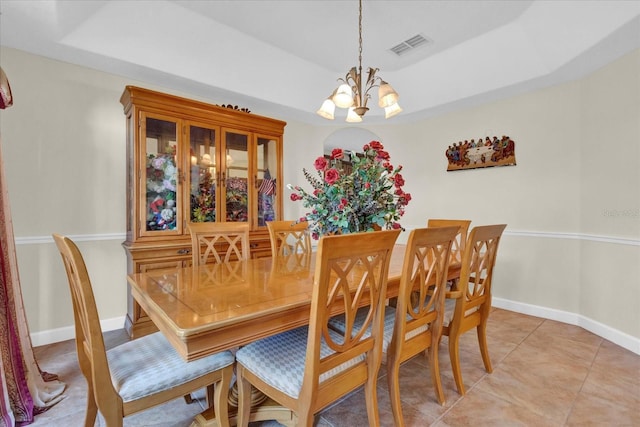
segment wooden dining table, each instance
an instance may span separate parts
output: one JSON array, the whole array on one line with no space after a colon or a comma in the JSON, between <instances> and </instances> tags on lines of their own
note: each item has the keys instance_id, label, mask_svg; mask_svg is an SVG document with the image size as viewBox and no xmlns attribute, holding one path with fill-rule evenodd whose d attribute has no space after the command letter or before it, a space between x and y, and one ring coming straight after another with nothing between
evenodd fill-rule
<instances>
[{"instance_id":1,"label":"wooden dining table","mask_svg":"<svg viewBox=\"0 0 640 427\"><path fill-rule=\"evenodd\" d=\"M232 349L278 333L309 324L316 253L283 258L259 258L220 264L155 270L127 275L131 293L140 306L185 360L189 361L224 350ZM392 300L398 293L406 245L396 244L393 249L388 274L387 297ZM459 278L460 264L450 264L448 279ZM204 420L194 425L207 425Z\"/></svg>"}]
</instances>

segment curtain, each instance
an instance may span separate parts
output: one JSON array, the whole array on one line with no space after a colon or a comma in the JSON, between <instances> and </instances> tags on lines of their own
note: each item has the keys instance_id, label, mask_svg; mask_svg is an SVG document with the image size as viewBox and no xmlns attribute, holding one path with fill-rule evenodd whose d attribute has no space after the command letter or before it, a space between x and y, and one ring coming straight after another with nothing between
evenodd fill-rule
<instances>
[{"instance_id":1,"label":"curtain","mask_svg":"<svg viewBox=\"0 0 640 427\"><path fill-rule=\"evenodd\" d=\"M32 424L35 415L46 410L62 399L65 384L57 380L57 376L40 370L34 355L21 293L12 223L0 140L0 332L0 373L2 377L0 384L0 420L5 427ZM10 88L4 72L0 67L0 108L10 107L13 102Z\"/></svg>"}]
</instances>

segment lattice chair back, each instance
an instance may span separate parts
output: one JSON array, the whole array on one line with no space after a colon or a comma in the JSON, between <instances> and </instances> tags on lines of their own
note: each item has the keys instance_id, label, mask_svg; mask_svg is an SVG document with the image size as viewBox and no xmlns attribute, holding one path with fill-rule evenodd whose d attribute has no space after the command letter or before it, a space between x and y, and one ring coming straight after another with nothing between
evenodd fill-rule
<instances>
[{"instance_id":1,"label":"lattice chair back","mask_svg":"<svg viewBox=\"0 0 640 427\"><path fill-rule=\"evenodd\" d=\"M225 263L236 260L248 260L250 255L249 246L249 231L250 227L248 223L230 222L208 222L206 223L189 223L188 228L190 233L192 246L192 257L194 265L203 265L209 263Z\"/></svg>"},{"instance_id":2,"label":"lattice chair back","mask_svg":"<svg viewBox=\"0 0 640 427\"><path fill-rule=\"evenodd\" d=\"M471 225L471 220L440 219L429 219L427 223L427 227L449 227L453 226L460 227L453 242L451 252L451 263L461 263L462 255L465 249L470 223Z\"/></svg>"},{"instance_id":3,"label":"lattice chair back","mask_svg":"<svg viewBox=\"0 0 640 427\"><path fill-rule=\"evenodd\" d=\"M310 237L307 222L285 221L271 221L266 223L269 231L271 247L271 253L273 258L280 256L289 256L293 254L310 254L312 250Z\"/></svg>"}]
</instances>

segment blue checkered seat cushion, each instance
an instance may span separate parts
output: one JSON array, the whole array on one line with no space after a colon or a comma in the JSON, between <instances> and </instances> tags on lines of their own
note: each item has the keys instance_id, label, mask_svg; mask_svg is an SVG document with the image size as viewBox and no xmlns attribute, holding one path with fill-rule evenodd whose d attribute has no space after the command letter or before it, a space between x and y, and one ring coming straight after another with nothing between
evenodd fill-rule
<instances>
[{"instance_id":1,"label":"blue checkered seat cushion","mask_svg":"<svg viewBox=\"0 0 640 427\"><path fill-rule=\"evenodd\" d=\"M302 386L307 348L308 327L304 326L299 328L281 333L249 344L239 349L236 354L236 360L266 383L288 395L294 398L298 398ZM365 355L360 355L321 375L320 382L324 382L339 373L364 360ZM323 358L335 353L322 339L320 357ZM335 342L340 343L344 342L342 336L329 329L329 333Z\"/></svg>"},{"instance_id":2,"label":"blue checkered seat cushion","mask_svg":"<svg viewBox=\"0 0 640 427\"><path fill-rule=\"evenodd\" d=\"M393 337L396 312L395 308L391 306L385 306L384 323L384 329L382 350L383 352L382 363L386 363L386 358L387 350ZM332 317L329 321L329 326L333 329L341 333L344 333L346 327L345 322L345 316L342 314ZM367 315L367 307L358 310L354 323L354 333L357 333L361 328ZM421 327L406 334L405 340L409 340L413 337L418 335L428 329L428 324ZM370 334L370 326L366 334ZM407 314L407 320L410 320L410 316Z\"/></svg>"},{"instance_id":3,"label":"blue checkered seat cushion","mask_svg":"<svg viewBox=\"0 0 640 427\"><path fill-rule=\"evenodd\" d=\"M114 387L120 395L125 403L172 388L234 363L234 355L229 351L225 351L192 361L186 362L161 333L157 332L125 343L107 351L108 362Z\"/></svg>"}]
</instances>

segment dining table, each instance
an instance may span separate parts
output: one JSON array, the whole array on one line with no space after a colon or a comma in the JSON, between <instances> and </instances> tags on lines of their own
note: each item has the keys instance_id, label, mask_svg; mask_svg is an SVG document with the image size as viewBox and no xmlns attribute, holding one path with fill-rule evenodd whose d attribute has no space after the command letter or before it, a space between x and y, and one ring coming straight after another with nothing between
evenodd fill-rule
<instances>
[{"instance_id":1,"label":"dining table","mask_svg":"<svg viewBox=\"0 0 640 427\"><path fill-rule=\"evenodd\" d=\"M273 258L265 257L225 263L163 269L131 274L127 277L132 296L158 328L187 362L224 350L231 350L263 338L308 324L310 317L314 270L316 257L314 252ZM398 295L406 245L397 243L392 251L388 272L387 297L391 301ZM275 405L258 405L264 409L254 410L252 396L252 421L275 419L286 425L293 415L289 411L278 412ZM213 415L213 407L195 418L193 426L212 425L207 422ZM448 281L459 277L461 264L449 263ZM232 407L234 399L230 393L230 417L236 417ZM331 315L340 313L340 305L336 304Z\"/></svg>"}]
</instances>

